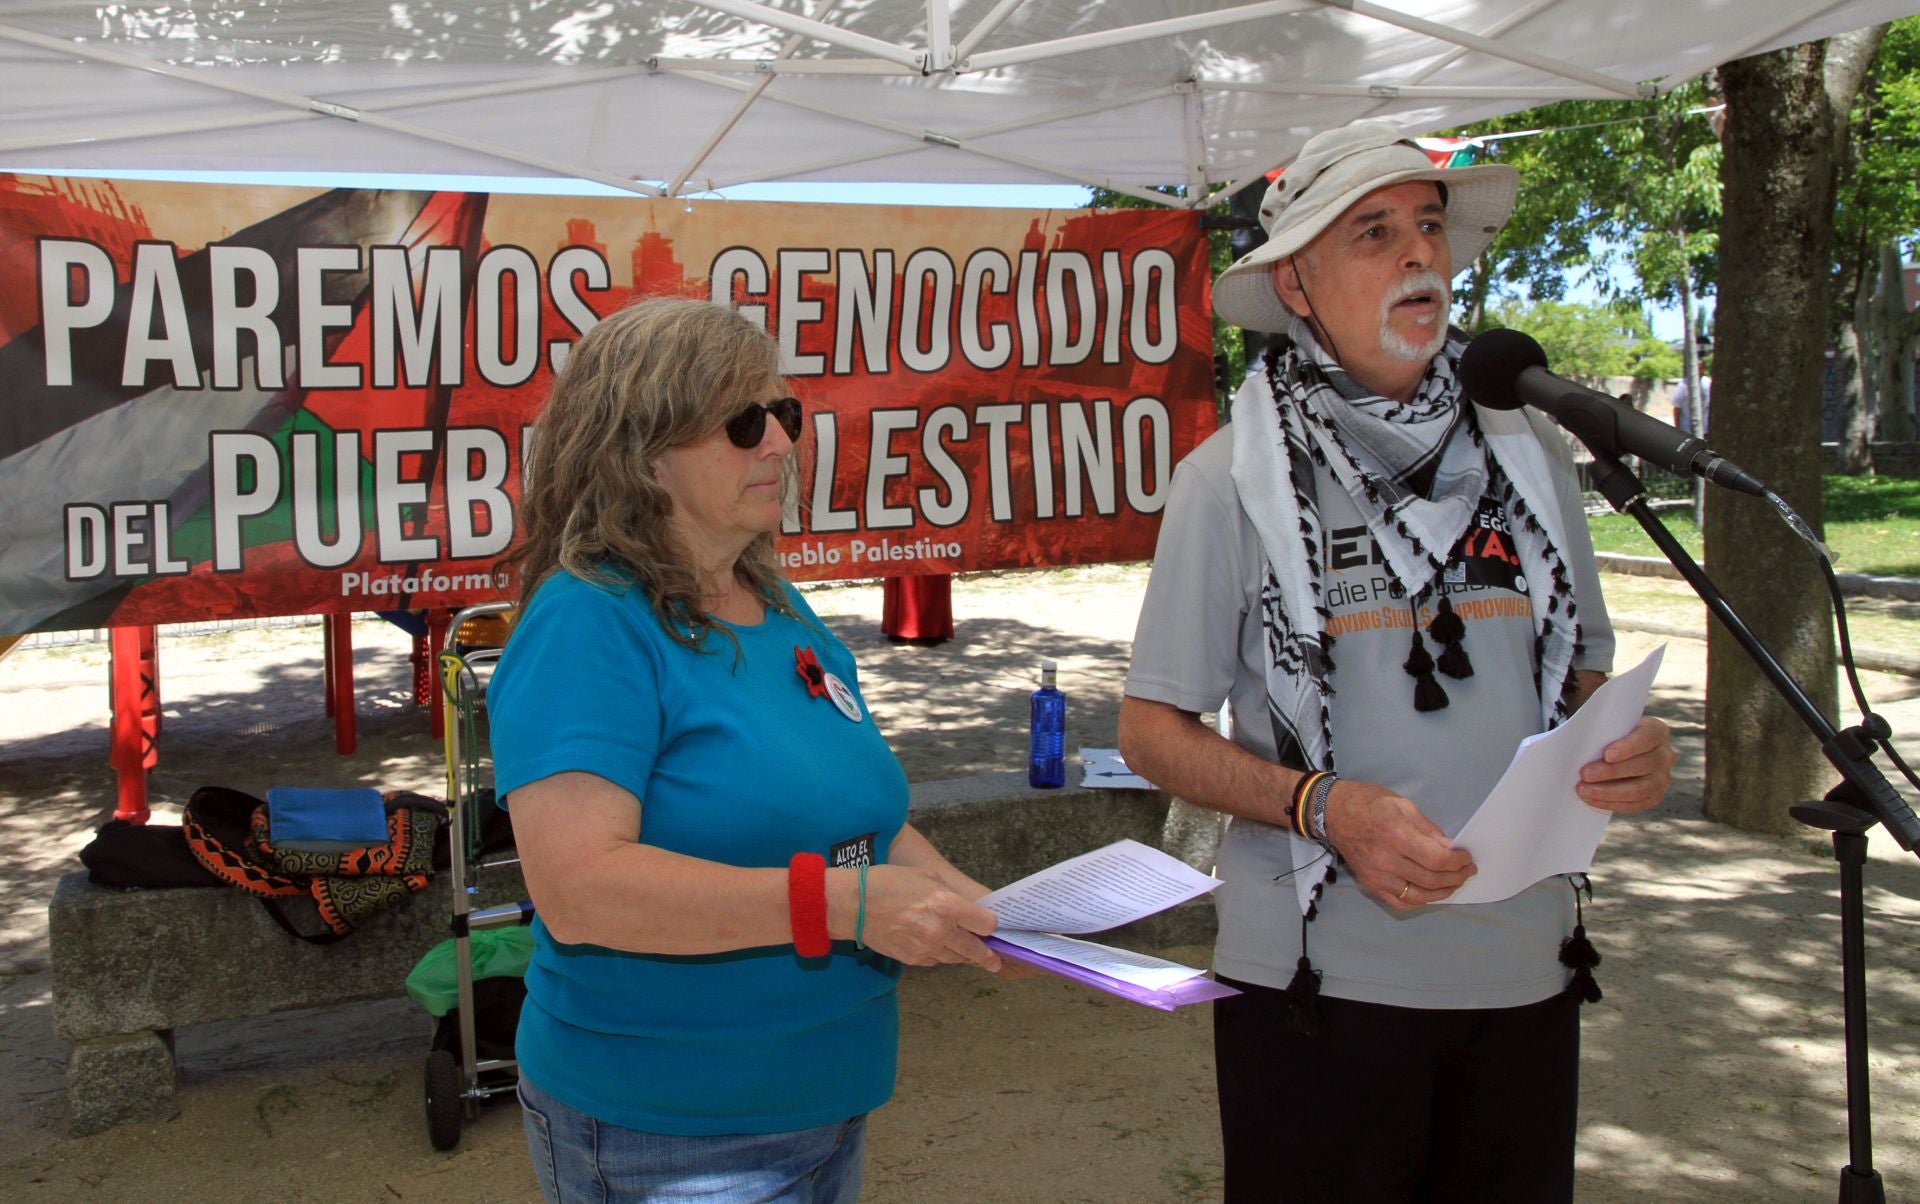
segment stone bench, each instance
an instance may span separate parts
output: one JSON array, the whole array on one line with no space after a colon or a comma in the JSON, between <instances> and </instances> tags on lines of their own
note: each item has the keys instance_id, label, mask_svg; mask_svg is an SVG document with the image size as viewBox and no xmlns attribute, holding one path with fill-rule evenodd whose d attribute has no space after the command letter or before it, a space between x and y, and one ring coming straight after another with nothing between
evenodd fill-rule
<instances>
[{"instance_id":1,"label":"stone bench","mask_svg":"<svg viewBox=\"0 0 1920 1204\"><path fill-rule=\"evenodd\" d=\"M94 886L78 871L61 877L49 908L54 1033L70 1044L67 1071L69 1113L75 1134L95 1132L129 1121L166 1119L176 1113L173 1032L180 1027L318 1006L397 997L418 959L450 933L451 876L439 873L428 890L334 945L317 946L294 940L275 924L256 897L228 888L121 891ZM1127 836L1174 852L1210 870L1214 825L1184 804L1173 804L1157 791L1031 790L1020 773L918 784L912 788L911 821L961 868L987 884L1002 884L1077 854ZM1211 902L1203 899L1101 938L1143 949L1212 939ZM481 874L478 907L510 902L524 891L516 870L504 868Z\"/></svg>"},{"instance_id":2,"label":"stone bench","mask_svg":"<svg viewBox=\"0 0 1920 1204\"><path fill-rule=\"evenodd\" d=\"M61 877L48 911L54 1034L68 1043L67 1094L73 1132L92 1133L127 1121L165 1119L175 1114L173 1030L188 1025L253 1017L288 1010L393 997L404 993L404 979L423 955L451 933L452 898L449 874L437 874L428 889L334 944L317 946L293 939L274 922L257 897L226 887L123 891L96 886L78 871ZM482 905L511 901L524 890L516 870L503 867L483 876Z\"/></svg>"}]
</instances>

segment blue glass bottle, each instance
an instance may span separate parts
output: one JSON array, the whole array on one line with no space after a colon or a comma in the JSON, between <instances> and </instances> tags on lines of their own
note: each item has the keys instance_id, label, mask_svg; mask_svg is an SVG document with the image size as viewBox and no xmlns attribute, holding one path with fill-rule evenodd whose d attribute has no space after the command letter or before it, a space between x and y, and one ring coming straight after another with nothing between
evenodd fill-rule
<instances>
[{"instance_id":1,"label":"blue glass bottle","mask_svg":"<svg viewBox=\"0 0 1920 1204\"><path fill-rule=\"evenodd\" d=\"M1039 788L1061 788L1065 781L1064 740L1067 698L1056 686L1056 662L1046 661L1041 664L1041 685L1030 697L1030 732L1029 785Z\"/></svg>"}]
</instances>

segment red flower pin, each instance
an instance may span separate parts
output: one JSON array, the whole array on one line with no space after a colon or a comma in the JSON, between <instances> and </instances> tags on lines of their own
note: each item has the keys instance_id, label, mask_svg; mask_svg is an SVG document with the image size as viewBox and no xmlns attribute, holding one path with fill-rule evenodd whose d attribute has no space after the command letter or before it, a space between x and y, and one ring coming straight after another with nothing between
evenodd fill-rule
<instances>
[{"instance_id":1,"label":"red flower pin","mask_svg":"<svg viewBox=\"0 0 1920 1204\"><path fill-rule=\"evenodd\" d=\"M826 696L825 674L810 646L795 646L796 670L806 685L809 695L816 698Z\"/></svg>"}]
</instances>

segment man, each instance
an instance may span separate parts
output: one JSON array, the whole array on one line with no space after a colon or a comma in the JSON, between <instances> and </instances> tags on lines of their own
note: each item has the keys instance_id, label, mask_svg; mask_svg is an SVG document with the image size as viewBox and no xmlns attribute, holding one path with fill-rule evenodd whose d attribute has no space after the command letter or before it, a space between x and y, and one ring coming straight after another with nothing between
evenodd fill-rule
<instances>
[{"instance_id":1,"label":"man","mask_svg":"<svg viewBox=\"0 0 1920 1204\"><path fill-rule=\"evenodd\" d=\"M1565 442L1522 412L1480 411L1462 399L1454 368L1464 340L1447 326L1450 275L1481 252L1511 211L1518 173L1497 164L1440 171L1390 124L1365 121L1315 137L1267 193L1261 211L1269 241L1220 276L1213 299L1222 318L1283 336L1234 399L1233 419L1177 469L1135 642L1119 733L1127 763L1172 794L1233 816L1219 858L1217 974L1245 993L1215 1005L1216 1056L1229 1201L1570 1201L1578 1054L1577 992L1596 998L1574 881L1556 876L1501 902L1440 906L1476 869L1448 840L1496 782L1521 740L1560 721L1605 679L1613 645ZM1645 718L1581 772L1580 798L1612 812L1641 812L1661 798L1673 758L1665 725ZM1224 699L1233 724L1229 740L1198 721Z\"/></svg>"},{"instance_id":2,"label":"man","mask_svg":"<svg viewBox=\"0 0 1920 1204\"><path fill-rule=\"evenodd\" d=\"M1687 381L1683 378L1677 384L1671 396L1671 402L1674 426L1681 431L1691 434L1695 430L1692 400ZM1707 428L1711 389L1711 377L1703 374L1700 378L1701 385L1699 409L1701 419L1700 427L1704 439Z\"/></svg>"}]
</instances>

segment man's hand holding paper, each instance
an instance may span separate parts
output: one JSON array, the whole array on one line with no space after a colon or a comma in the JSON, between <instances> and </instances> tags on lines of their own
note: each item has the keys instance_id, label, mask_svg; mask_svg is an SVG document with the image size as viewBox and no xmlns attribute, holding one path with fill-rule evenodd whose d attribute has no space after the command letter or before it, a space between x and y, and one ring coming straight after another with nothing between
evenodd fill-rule
<instances>
[{"instance_id":1,"label":"man's hand holding paper","mask_svg":"<svg viewBox=\"0 0 1920 1204\"><path fill-rule=\"evenodd\" d=\"M1673 759L1665 724L1642 713L1664 652L1662 645L1636 667L1599 687L1566 724L1522 742L1506 772L1482 805L1453 838L1453 847L1469 851L1479 871L1440 903L1480 903L1502 900L1551 875L1587 871L1612 813L1629 813L1649 809L1664 793Z\"/></svg>"},{"instance_id":2,"label":"man's hand holding paper","mask_svg":"<svg viewBox=\"0 0 1920 1204\"><path fill-rule=\"evenodd\" d=\"M1671 782L1671 768L1676 758L1665 722L1643 714L1628 735L1606 746L1600 759L1583 766L1576 792L1590 806L1621 814L1633 814L1650 809L1660 801Z\"/></svg>"}]
</instances>

